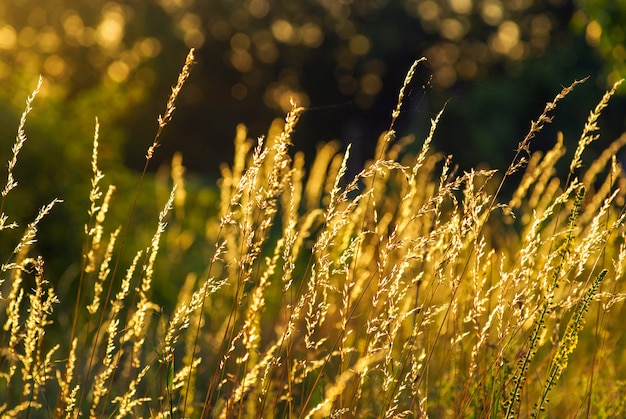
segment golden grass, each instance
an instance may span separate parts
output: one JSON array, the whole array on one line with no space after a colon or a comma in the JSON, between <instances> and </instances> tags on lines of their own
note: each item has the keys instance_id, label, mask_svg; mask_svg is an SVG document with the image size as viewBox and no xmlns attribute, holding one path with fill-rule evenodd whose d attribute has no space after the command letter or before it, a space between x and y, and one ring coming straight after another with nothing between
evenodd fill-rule
<instances>
[{"instance_id":1,"label":"golden grass","mask_svg":"<svg viewBox=\"0 0 626 419\"><path fill-rule=\"evenodd\" d=\"M266 138L251 141L243 125L236 130L234 164L221 170L219 216L202 220L204 229L184 230L180 223L196 215L188 202L181 156L174 156L171 175L174 185L157 220L154 235L122 275L119 265L134 217L132 210L124 227L108 225L107 216L116 188L102 185L105 175L98 166L99 125L97 119L92 154L92 177L81 272L75 301L58 301L53 279L46 280L43 259L34 248L39 221L62 201L56 199L41 209L1 268L4 276L0 308L4 316L0 358L0 411L4 417L299 417L431 417L625 416L623 394L625 377L622 323L624 294L626 176L614 155L626 142L624 134L593 162L583 164L584 150L598 135L597 119L619 84L610 89L589 116L570 163L566 181L559 179L555 165L566 155L566 141L560 134L552 151L531 153L531 141L551 119L555 108L582 80L562 89L535 120L505 171L475 170L457 174L451 158L430 150L444 110L436 115L420 152L416 156L403 151L413 137L397 139L394 126L418 60L408 73L387 131L381 134L376 156L353 180L346 177L350 146L342 153L337 143L322 144L308 174L301 153L290 154L291 139L303 109L295 105L283 122L273 124ZM188 272L185 266L176 266L177 277L160 278L155 267L165 240L169 252L185 252L193 238L208 238L212 244L204 272ZM194 61L191 50L146 154L146 170ZM16 185L12 172L26 138L24 127L39 85L27 102L9 164L2 204ZM156 280L176 282L179 293L175 307L168 311L152 294ZM62 313L72 313L71 330L55 330ZM507 184L515 172L524 172L516 189ZM508 203L499 195L505 186L515 191ZM19 228L2 212L2 228ZM168 236L167 221L174 222L175 237ZM133 200L140 196L145 169Z\"/></svg>"}]
</instances>

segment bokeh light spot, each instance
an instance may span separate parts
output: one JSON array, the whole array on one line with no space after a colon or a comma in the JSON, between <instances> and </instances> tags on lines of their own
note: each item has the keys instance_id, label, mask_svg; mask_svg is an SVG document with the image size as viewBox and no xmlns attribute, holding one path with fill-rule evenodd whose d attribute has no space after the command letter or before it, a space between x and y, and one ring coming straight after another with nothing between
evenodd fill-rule
<instances>
[{"instance_id":1,"label":"bokeh light spot","mask_svg":"<svg viewBox=\"0 0 626 419\"><path fill-rule=\"evenodd\" d=\"M120 13L113 11L109 11L103 14L103 19L97 28L96 37L98 44L104 48L109 49L116 49L123 38L124 32L124 21L123 17Z\"/></svg>"},{"instance_id":2,"label":"bokeh light spot","mask_svg":"<svg viewBox=\"0 0 626 419\"><path fill-rule=\"evenodd\" d=\"M185 9L191 6L194 0L160 0L159 3L164 10L169 13L172 14Z\"/></svg>"},{"instance_id":3,"label":"bokeh light spot","mask_svg":"<svg viewBox=\"0 0 626 419\"><path fill-rule=\"evenodd\" d=\"M49 75L56 78L64 76L67 70L66 62L60 56L56 55L52 55L47 57L43 65L44 71Z\"/></svg>"},{"instance_id":4,"label":"bokeh light spot","mask_svg":"<svg viewBox=\"0 0 626 419\"><path fill-rule=\"evenodd\" d=\"M289 87L289 82L290 76L286 75L287 81L271 83L265 91L263 98L265 105L271 108L278 109L284 113L290 111L292 107L291 103L292 99L300 106L304 106L305 107L309 105L309 97L303 92L301 92Z\"/></svg>"},{"instance_id":5,"label":"bokeh light spot","mask_svg":"<svg viewBox=\"0 0 626 419\"><path fill-rule=\"evenodd\" d=\"M446 65L439 67L434 71L433 78L433 83L439 87L445 89L450 87L456 82L457 78L457 74L454 68L451 65L447 64Z\"/></svg>"},{"instance_id":6,"label":"bokeh light spot","mask_svg":"<svg viewBox=\"0 0 626 419\"><path fill-rule=\"evenodd\" d=\"M230 45L233 50L238 51L246 51L250 48L251 44L251 40L246 34L242 33L237 33L231 37L230 41Z\"/></svg>"},{"instance_id":7,"label":"bokeh light spot","mask_svg":"<svg viewBox=\"0 0 626 419\"><path fill-rule=\"evenodd\" d=\"M18 42L20 46L24 48L28 48L32 47L36 43L38 34L35 28L31 26L27 26L19 32L18 38Z\"/></svg>"},{"instance_id":8,"label":"bokeh light spot","mask_svg":"<svg viewBox=\"0 0 626 419\"><path fill-rule=\"evenodd\" d=\"M142 56L146 58L151 58L155 57L159 55L161 51L161 44L159 40L153 37L146 37L138 40L135 44L134 49Z\"/></svg>"},{"instance_id":9,"label":"bokeh light spot","mask_svg":"<svg viewBox=\"0 0 626 419\"><path fill-rule=\"evenodd\" d=\"M258 45L256 51L258 59L262 62L266 64L270 64L275 62L278 58L279 54L278 48L271 42L265 42L265 43Z\"/></svg>"},{"instance_id":10,"label":"bokeh light spot","mask_svg":"<svg viewBox=\"0 0 626 419\"><path fill-rule=\"evenodd\" d=\"M125 63L126 63L129 68L129 69L133 69L137 67L140 63L140 59L139 54L135 51L131 50L127 50L127 51L122 52L119 57Z\"/></svg>"},{"instance_id":11,"label":"bokeh light spot","mask_svg":"<svg viewBox=\"0 0 626 419\"><path fill-rule=\"evenodd\" d=\"M0 30L0 49L11 50L15 48L17 41L17 35L15 29L10 25L4 25Z\"/></svg>"},{"instance_id":12,"label":"bokeh light spot","mask_svg":"<svg viewBox=\"0 0 626 419\"><path fill-rule=\"evenodd\" d=\"M366 36L358 34L360 35L355 35L350 38L349 43L349 48L352 53L356 55L364 55L368 53L370 49L370 41Z\"/></svg>"},{"instance_id":13,"label":"bokeh light spot","mask_svg":"<svg viewBox=\"0 0 626 419\"><path fill-rule=\"evenodd\" d=\"M82 31L84 27L84 22L78 14L72 10L68 10L64 15L63 22L63 27L66 34L72 37L78 37Z\"/></svg>"},{"instance_id":14,"label":"bokeh light spot","mask_svg":"<svg viewBox=\"0 0 626 419\"><path fill-rule=\"evenodd\" d=\"M122 61L115 61L109 65L107 69L107 74L110 79L115 82L120 83L127 79L130 72L128 65Z\"/></svg>"},{"instance_id":15,"label":"bokeh light spot","mask_svg":"<svg viewBox=\"0 0 626 419\"><path fill-rule=\"evenodd\" d=\"M490 25L495 26L499 24L502 20L504 15L504 9L502 3L498 0L487 0L482 4L481 11L481 16L484 22Z\"/></svg>"},{"instance_id":16,"label":"bokeh light spot","mask_svg":"<svg viewBox=\"0 0 626 419\"><path fill-rule=\"evenodd\" d=\"M446 43L428 49L425 53L426 57L432 62L434 66L440 66L455 63L458 58L460 53L459 48L454 44L450 43Z\"/></svg>"},{"instance_id":17,"label":"bokeh light spot","mask_svg":"<svg viewBox=\"0 0 626 419\"><path fill-rule=\"evenodd\" d=\"M202 22L199 16L193 13L186 13L178 20L178 27L183 31L188 31L200 28L202 26Z\"/></svg>"},{"instance_id":18,"label":"bokeh light spot","mask_svg":"<svg viewBox=\"0 0 626 419\"><path fill-rule=\"evenodd\" d=\"M321 45L324 38L323 33L320 27L316 24L312 22L307 22L299 29L300 37L305 46L312 48L315 48Z\"/></svg>"},{"instance_id":19,"label":"bokeh light spot","mask_svg":"<svg viewBox=\"0 0 626 419\"><path fill-rule=\"evenodd\" d=\"M443 37L452 40L459 40L466 34L467 30L464 24L457 19L451 18L447 18L442 21L440 30Z\"/></svg>"},{"instance_id":20,"label":"bokeh light spot","mask_svg":"<svg viewBox=\"0 0 626 419\"><path fill-rule=\"evenodd\" d=\"M280 42L287 43L293 43L295 36L295 32L293 26L287 20L280 19L273 22L271 26L271 31L276 40Z\"/></svg>"},{"instance_id":21,"label":"bokeh light spot","mask_svg":"<svg viewBox=\"0 0 626 419\"><path fill-rule=\"evenodd\" d=\"M507 20L500 24L496 34L490 38L490 46L495 52L517 58L520 52L518 45L520 42L520 30L518 24L510 20Z\"/></svg>"},{"instance_id":22,"label":"bokeh light spot","mask_svg":"<svg viewBox=\"0 0 626 419\"><path fill-rule=\"evenodd\" d=\"M254 44L256 51L256 55L259 60L263 63L268 64L272 63L278 59L278 49L274 43L274 39L269 31L262 29L252 34L252 41Z\"/></svg>"},{"instance_id":23,"label":"bokeh light spot","mask_svg":"<svg viewBox=\"0 0 626 419\"><path fill-rule=\"evenodd\" d=\"M270 9L269 1L265 0L250 0L248 6L248 10L253 17L258 18L262 18L266 16Z\"/></svg>"},{"instance_id":24,"label":"bokeh light spot","mask_svg":"<svg viewBox=\"0 0 626 419\"><path fill-rule=\"evenodd\" d=\"M449 4L451 9L455 12L461 14L469 14L472 10L473 5L472 4L472 0L449 0Z\"/></svg>"},{"instance_id":25,"label":"bokeh light spot","mask_svg":"<svg viewBox=\"0 0 626 419\"><path fill-rule=\"evenodd\" d=\"M600 39L602 34L602 28L600 24L595 20L591 20L588 24L586 28L585 35L586 40L589 45L593 47L597 47L600 43Z\"/></svg>"},{"instance_id":26,"label":"bokeh light spot","mask_svg":"<svg viewBox=\"0 0 626 419\"><path fill-rule=\"evenodd\" d=\"M205 38L202 28L202 21L200 17L194 13L185 13L178 21L178 27L182 33L183 40L188 47L199 48L204 44Z\"/></svg>"},{"instance_id":27,"label":"bokeh light spot","mask_svg":"<svg viewBox=\"0 0 626 419\"><path fill-rule=\"evenodd\" d=\"M309 104L309 100L308 96L303 92L297 92L289 89L283 92L280 97L279 104L282 112L285 113L289 112L292 108L292 102L294 102L299 106L307 107Z\"/></svg>"},{"instance_id":28,"label":"bokeh light spot","mask_svg":"<svg viewBox=\"0 0 626 419\"><path fill-rule=\"evenodd\" d=\"M48 26L43 28L37 36L37 40L40 50L45 53L52 53L57 51L61 44L61 40L59 36L55 32L54 28Z\"/></svg>"},{"instance_id":29,"label":"bokeh light spot","mask_svg":"<svg viewBox=\"0 0 626 419\"><path fill-rule=\"evenodd\" d=\"M185 32L183 39L187 47L193 48L197 48L201 47L204 43L205 39L205 35L201 30L197 29L193 29Z\"/></svg>"},{"instance_id":30,"label":"bokeh light spot","mask_svg":"<svg viewBox=\"0 0 626 419\"><path fill-rule=\"evenodd\" d=\"M230 62L233 67L240 72L244 73L249 71L253 68L254 61L251 55L246 51L238 50L234 50L236 51L231 51L230 56Z\"/></svg>"},{"instance_id":31,"label":"bokeh light spot","mask_svg":"<svg viewBox=\"0 0 626 419\"><path fill-rule=\"evenodd\" d=\"M440 6L435 2L431 0L427 0L425 1L417 3L417 9L419 17L424 20L428 21L432 21L438 19L440 14Z\"/></svg>"},{"instance_id":32,"label":"bokeh light spot","mask_svg":"<svg viewBox=\"0 0 626 419\"><path fill-rule=\"evenodd\" d=\"M89 47L94 45L97 41L97 30L93 28L89 27L85 27L83 31L81 31L78 41L82 46Z\"/></svg>"},{"instance_id":33,"label":"bokeh light spot","mask_svg":"<svg viewBox=\"0 0 626 419\"><path fill-rule=\"evenodd\" d=\"M376 74L369 73L363 76L360 83L361 91L366 94L371 96L375 95L381 91L383 84L381 78Z\"/></svg>"}]
</instances>

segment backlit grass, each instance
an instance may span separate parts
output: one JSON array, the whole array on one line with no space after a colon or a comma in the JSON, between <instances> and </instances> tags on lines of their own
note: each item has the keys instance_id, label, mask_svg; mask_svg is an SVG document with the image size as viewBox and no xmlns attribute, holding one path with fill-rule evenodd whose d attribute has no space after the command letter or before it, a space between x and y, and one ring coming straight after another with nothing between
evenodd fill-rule
<instances>
[{"instance_id":1,"label":"backlit grass","mask_svg":"<svg viewBox=\"0 0 626 419\"><path fill-rule=\"evenodd\" d=\"M625 133L594 161L584 162L584 150L600 135L597 119L618 87L617 83L592 109L579 139L557 138L551 151L530 153L533 138L551 121L555 109L582 80L563 88L530 125L529 132L520 142L507 169L456 171L453 158L433 151L437 124L445 122L445 109L435 116L427 138L397 137L393 129L418 60L409 72L390 117L390 128L381 134L375 157L354 179L346 176L351 147L343 150L335 143L322 145L306 173L304 155L290 152L291 138L303 109L297 106L263 138L249 139L244 126L238 127L233 165L223 167L217 216L203 216L189 201L181 156L173 156L169 193L156 220L142 219L132 205L125 224L113 225L106 216L116 199L137 202L151 160L193 63L192 49L161 117L154 140L146 150L146 167L133 195L119 197L98 164L100 127L96 120L84 250L75 257L82 265L66 301L56 291L57 279L46 276L44 256L37 253L36 238L42 220L62 202L61 198L42 204L39 214L29 225L18 226L4 208L19 180L12 175L22 147L28 147L25 126L39 86L28 99L18 130L2 196L0 230L17 229L23 232L12 253L3 255L0 357L0 413L5 417L457 417L620 417L625 415L623 342L626 178L615 154L626 142ZM200 271L173 261L166 278L157 273L158 260L180 261L194 242L208 243ZM154 234L141 250L125 245L133 225L152 225ZM153 293L155 281L169 281L176 292L174 308ZM417 156L405 151L413 141L422 144ZM556 166L567 158L569 173L558 174ZM503 187L514 191L510 199L503 198Z\"/></svg>"}]
</instances>

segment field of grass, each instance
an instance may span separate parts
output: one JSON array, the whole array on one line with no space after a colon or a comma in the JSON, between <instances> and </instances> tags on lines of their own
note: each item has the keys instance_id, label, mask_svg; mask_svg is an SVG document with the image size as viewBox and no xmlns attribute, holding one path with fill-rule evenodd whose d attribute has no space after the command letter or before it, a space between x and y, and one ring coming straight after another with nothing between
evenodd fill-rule
<instances>
[{"instance_id":1,"label":"field of grass","mask_svg":"<svg viewBox=\"0 0 626 419\"><path fill-rule=\"evenodd\" d=\"M35 242L42 222L62 201L43 202L38 216L27 225L16 225L5 207L18 181L13 174L22 146L27 146L25 127L37 90L29 97L19 125L0 206L0 229L22 232L12 254L2 255L0 370L0 414L4 417L264 417L626 417L626 355L624 337L626 177L615 154L626 144L625 133L593 161L584 162L585 148L599 136L598 118L620 83L593 105L579 139L558 138L551 150L530 153L532 139L551 121L556 107L582 80L562 89L531 124L506 169L456 171L453 158L431 150L442 111L434 118L427 138L397 137L393 129L418 60L408 73L390 117L389 131L381 133L375 157L354 179L346 176L350 150L333 143L322 145L306 172L304 156L290 151L291 138L303 109L295 104L281 125L273 124L265 138L250 140L243 125L238 128L233 164L222 169L218 215L201 217L190 202L180 155L172 160L169 198L164 200L159 218L149 221L131 209L122 225L111 224L107 216L116 199L132 203L144 192L143 180L193 63L192 49L161 117L154 140L146 152L146 168L133 195L117 197L98 161L99 131L97 124L93 143L91 184L83 253L75 255L81 267L69 292L57 293L58 278L49 278ZM174 262L196 242L204 242L205 265L198 270ZM152 225L153 235L140 250L126 245L136 224ZM173 305L158 299L156 281L168 281ZM161 257L171 261L166 278L158 273ZM417 156L405 151L416 140L422 147ZM569 170L563 175L556 170L565 160ZM515 191L504 199L504 188Z\"/></svg>"}]
</instances>

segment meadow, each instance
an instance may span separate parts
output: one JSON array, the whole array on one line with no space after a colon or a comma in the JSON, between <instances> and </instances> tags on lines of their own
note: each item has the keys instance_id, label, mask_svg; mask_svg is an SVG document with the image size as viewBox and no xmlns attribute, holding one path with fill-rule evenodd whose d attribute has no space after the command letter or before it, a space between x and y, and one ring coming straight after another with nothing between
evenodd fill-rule
<instances>
[{"instance_id":1,"label":"meadow","mask_svg":"<svg viewBox=\"0 0 626 419\"><path fill-rule=\"evenodd\" d=\"M91 164L91 187L85 200L84 248L76 257L80 267L70 291L57 292L58 278L46 276L45 255L38 254L37 235L64 197L41 203L39 214L27 225L16 225L16 214L4 213L20 180L13 175L21 149L29 146L25 128L42 81L27 99L8 166L0 211L0 233L21 232L1 267L0 413L3 417L290 418L353 417L626 417L624 302L626 176L616 156L626 142L625 133L591 161L585 161L585 149L600 136L598 119L619 86L618 82L591 106L579 139L557 137L548 152L532 151L536 135L552 121L556 107L583 79L562 88L530 124L506 168L458 171L452 157L436 152L436 127L445 117L445 108L434 117L427 138L397 137L394 127L419 60L410 68L389 118L389 129L380 134L375 157L353 179L346 176L351 151L334 142L321 145L308 167L302 154L291 152L292 137L303 109L296 104L280 124L272 124L266 137L251 140L243 125L238 126L233 163L223 167L215 213L196 211L180 155L174 155L159 216L149 220L135 209L145 191L144 179L195 60L191 50L158 122L155 137L145 154L146 165L133 193L118 198L98 160L100 127L96 119ZM154 234L137 250L129 239L138 224L149 226ZM204 267L186 266L182 256L201 242ZM119 200L130 204L124 222L118 225L107 216ZM173 304L162 300L154 288L167 281ZM418 143L418 154L407 151ZM167 276L158 273L167 264Z\"/></svg>"}]
</instances>

